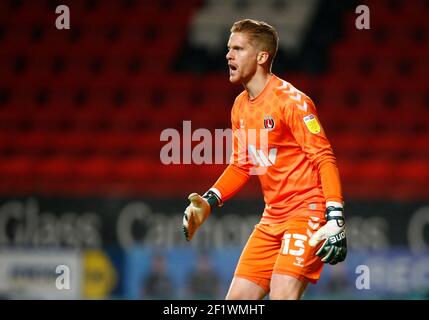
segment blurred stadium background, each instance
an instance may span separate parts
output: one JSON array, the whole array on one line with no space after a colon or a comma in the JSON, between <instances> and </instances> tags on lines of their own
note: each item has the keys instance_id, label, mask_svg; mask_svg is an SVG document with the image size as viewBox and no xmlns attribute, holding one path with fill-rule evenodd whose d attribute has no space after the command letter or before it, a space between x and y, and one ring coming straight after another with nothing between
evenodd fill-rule
<instances>
[{"instance_id":1,"label":"blurred stadium background","mask_svg":"<svg viewBox=\"0 0 429 320\"><path fill-rule=\"evenodd\" d=\"M1 0L0 10L0 297L6 299L223 299L240 252L263 207L257 179L253 177L248 186L209 219L191 243L186 243L181 233L181 220L189 192L204 192L224 169L225 165L163 165L160 160L160 133L167 128L182 130L183 121L192 120L192 128L228 129L233 98L242 90L228 83L225 55L230 26L236 19L247 18L265 20L277 27L280 35L280 47L273 71L312 97L337 156L345 194L350 254L346 262L335 267L327 266L318 285L309 287L304 299L427 299L429 295L429 33L429 0L336 1L332 0L185 0L142 1L134 0ZM70 8L71 30L57 30L55 8L62 3ZM356 6L366 4L370 10L370 30L356 30ZM57 271L58 264L70 268L70 289L56 289ZM356 287L362 264L370 269L370 288L360 290Z\"/></svg>"}]
</instances>

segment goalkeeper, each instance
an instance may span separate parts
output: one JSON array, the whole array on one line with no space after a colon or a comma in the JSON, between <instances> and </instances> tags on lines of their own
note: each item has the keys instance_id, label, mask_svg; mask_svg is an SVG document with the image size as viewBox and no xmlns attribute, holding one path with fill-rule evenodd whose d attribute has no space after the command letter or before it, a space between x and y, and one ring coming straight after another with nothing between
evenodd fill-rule
<instances>
[{"instance_id":1,"label":"goalkeeper","mask_svg":"<svg viewBox=\"0 0 429 320\"><path fill-rule=\"evenodd\" d=\"M203 196L193 192L189 197L190 203L183 216L183 229L188 242L194 237L196 231L207 218L212 211L239 191L252 175L258 175L264 197L265 207L260 221L255 227L240 257L226 299L262 299L268 294L271 299L300 299L308 283L316 283L319 279L324 263L335 264L344 260L347 253L343 200L339 174L332 148L318 119L315 107L311 99L292 85L271 73L271 68L278 46L278 38L276 30L265 22L246 19L234 23L228 43L227 59L230 83L243 85L244 91L236 98L231 113L232 128L234 133L233 150L230 163L216 182ZM257 131L256 135L247 134L250 130Z\"/></svg>"}]
</instances>

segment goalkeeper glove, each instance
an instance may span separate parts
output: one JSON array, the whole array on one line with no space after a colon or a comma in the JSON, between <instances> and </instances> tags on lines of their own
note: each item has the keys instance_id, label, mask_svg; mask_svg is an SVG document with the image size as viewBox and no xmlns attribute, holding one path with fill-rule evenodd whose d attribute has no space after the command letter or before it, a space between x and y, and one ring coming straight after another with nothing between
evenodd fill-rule
<instances>
[{"instance_id":1,"label":"goalkeeper glove","mask_svg":"<svg viewBox=\"0 0 429 320\"><path fill-rule=\"evenodd\" d=\"M345 220L343 216L343 209L341 205L337 203L333 204L328 202L325 214L326 224L319 229L309 240L309 245L312 247L316 246L320 241L324 240L323 244L316 253L317 256L321 257L321 261L325 263L329 263L332 265L345 260L347 253L347 242L345 228Z\"/></svg>"},{"instance_id":2,"label":"goalkeeper glove","mask_svg":"<svg viewBox=\"0 0 429 320\"><path fill-rule=\"evenodd\" d=\"M190 194L188 198L191 202L189 206L186 208L184 213L182 227L186 240L189 241L192 239L196 231L204 222L212 211L214 207L222 205L221 199L212 191L210 190L202 196L196 193Z\"/></svg>"}]
</instances>

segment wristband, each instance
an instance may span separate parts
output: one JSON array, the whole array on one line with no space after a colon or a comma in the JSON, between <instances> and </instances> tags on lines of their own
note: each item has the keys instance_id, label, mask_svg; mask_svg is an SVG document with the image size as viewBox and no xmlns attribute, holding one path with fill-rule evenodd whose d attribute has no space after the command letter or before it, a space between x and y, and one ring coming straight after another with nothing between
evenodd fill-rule
<instances>
[{"instance_id":1,"label":"wristband","mask_svg":"<svg viewBox=\"0 0 429 320\"><path fill-rule=\"evenodd\" d=\"M222 201L216 193L211 190L209 190L201 197L205 199L206 199L210 206L212 211L215 207L216 207L224 205Z\"/></svg>"}]
</instances>

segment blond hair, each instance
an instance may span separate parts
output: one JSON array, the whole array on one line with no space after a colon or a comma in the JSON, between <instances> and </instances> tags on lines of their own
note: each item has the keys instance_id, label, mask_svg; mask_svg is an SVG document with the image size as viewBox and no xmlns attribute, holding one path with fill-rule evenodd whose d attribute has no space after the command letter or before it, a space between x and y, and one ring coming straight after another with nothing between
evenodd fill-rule
<instances>
[{"instance_id":1,"label":"blond hair","mask_svg":"<svg viewBox=\"0 0 429 320\"><path fill-rule=\"evenodd\" d=\"M265 22L251 19L245 19L235 22L232 27L231 27L230 33L237 32L246 33L249 37L249 39L253 44L258 46L262 50L268 52L269 56L268 60L268 64L270 69L278 49L278 34L274 27Z\"/></svg>"}]
</instances>

